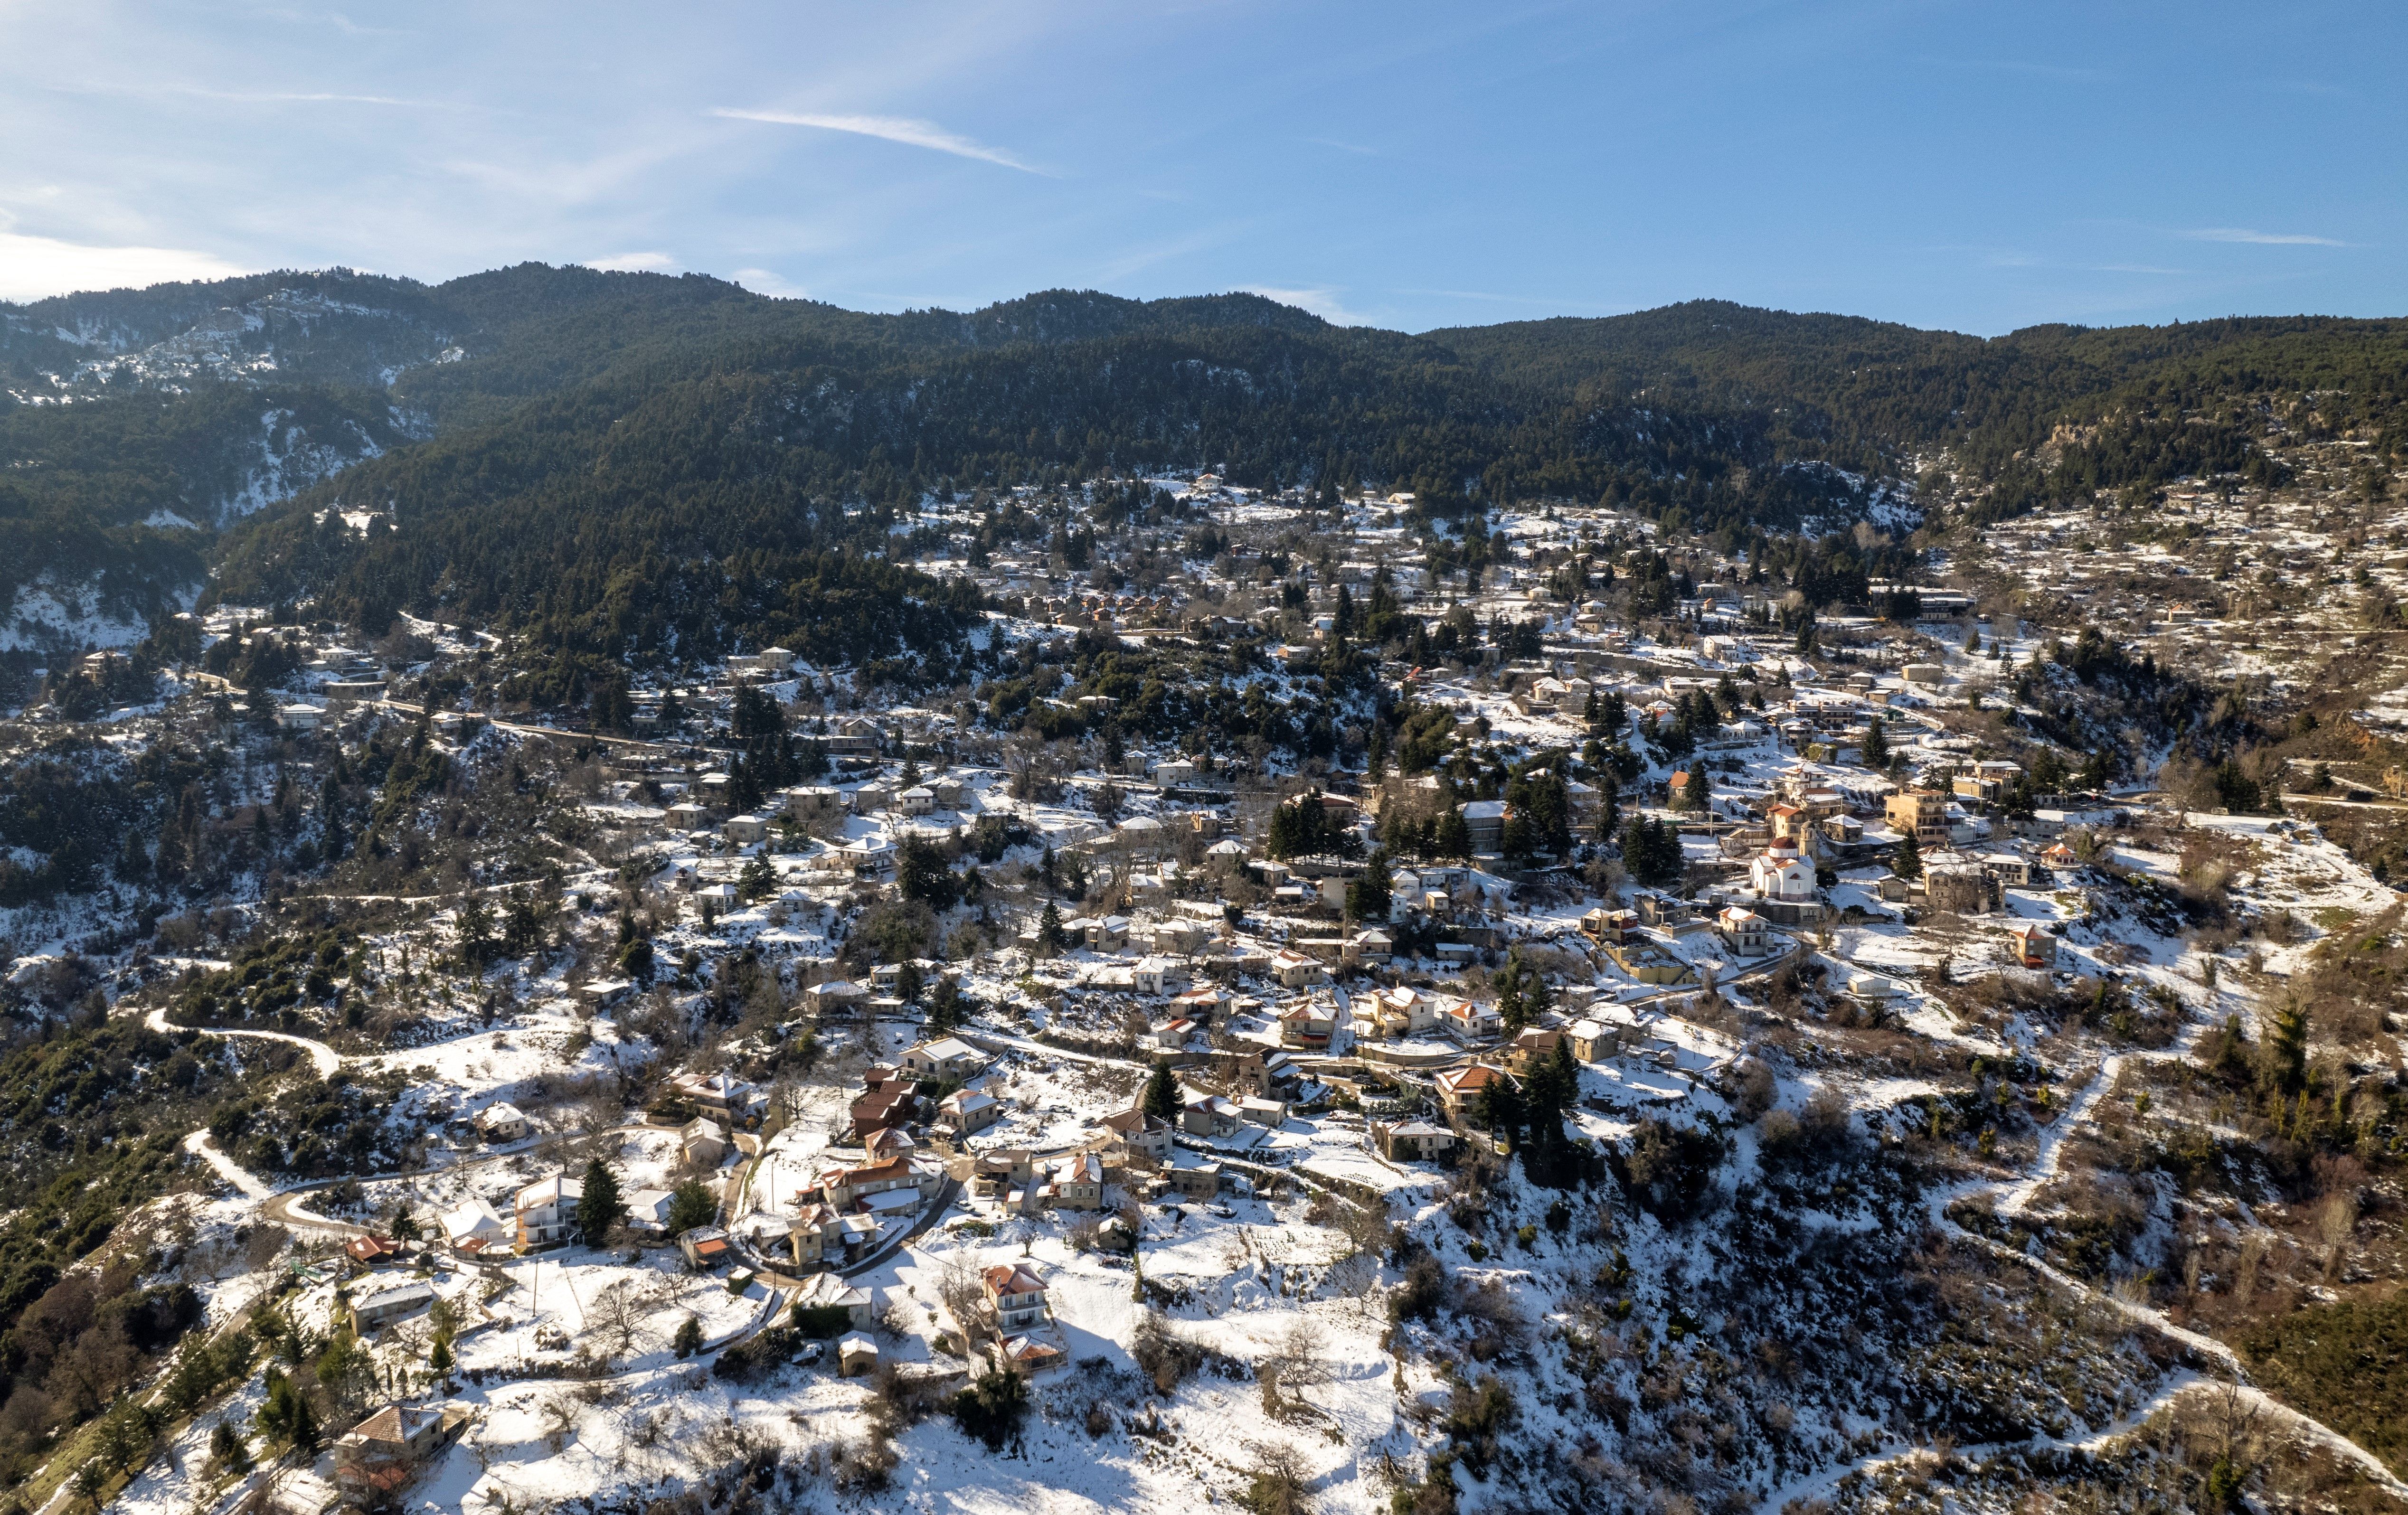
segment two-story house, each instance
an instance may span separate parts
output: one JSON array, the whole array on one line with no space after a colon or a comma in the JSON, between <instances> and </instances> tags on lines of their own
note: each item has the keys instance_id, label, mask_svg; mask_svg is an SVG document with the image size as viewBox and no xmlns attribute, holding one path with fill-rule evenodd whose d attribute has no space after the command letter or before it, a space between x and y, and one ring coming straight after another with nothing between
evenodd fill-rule
<instances>
[{"instance_id":1,"label":"two-story house","mask_svg":"<svg viewBox=\"0 0 2408 1515\"><path fill-rule=\"evenodd\" d=\"M566 1241L576 1229L576 1210L582 1194L582 1180L560 1175L525 1187L516 1196L515 1212L518 1246L523 1249L547 1246Z\"/></svg>"},{"instance_id":2,"label":"two-story house","mask_svg":"<svg viewBox=\"0 0 2408 1515\"><path fill-rule=\"evenodd\" d=\"M1005 1331L1023 1331L1043 1323L1047 1316L1047 1285L1025 1266L996 1265L986 1268L981 1278L986 1308L997 1329Z\"/></svg>"}]
</instances>

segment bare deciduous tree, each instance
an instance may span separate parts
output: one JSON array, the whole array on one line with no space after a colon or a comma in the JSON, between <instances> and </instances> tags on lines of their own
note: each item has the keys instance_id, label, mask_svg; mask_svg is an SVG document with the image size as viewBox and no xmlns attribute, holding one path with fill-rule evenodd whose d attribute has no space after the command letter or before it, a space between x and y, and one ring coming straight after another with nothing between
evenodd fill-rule
<instances>
[{"instance_id":1,"label":"bare deciduous tree","mask_svg":"<svg viewBox=\"0 0 2408 1515\"><path fill-rule=\"evenodd\" d=\"M957 1251L949 1256L938 1271L935 1288L941 1306L963 1334L966 1346L973 1346L987 1333L988 1322L984 1308L985 1296L980 1270L967 1252Z\"/></svg>"},{"instance_id":2,"label":"bare deciduous tree","mask_svg":"<svg viewBox=\"0 0 2408 1515\"><path fill-rule=\"evenodd\" d=\"M621 1278L603 1288L583 1308L589 1326L602 1336L619 1355L626 1354L667 1302L669 1291L662 1285Z\"/></svg>"}]
</instances>

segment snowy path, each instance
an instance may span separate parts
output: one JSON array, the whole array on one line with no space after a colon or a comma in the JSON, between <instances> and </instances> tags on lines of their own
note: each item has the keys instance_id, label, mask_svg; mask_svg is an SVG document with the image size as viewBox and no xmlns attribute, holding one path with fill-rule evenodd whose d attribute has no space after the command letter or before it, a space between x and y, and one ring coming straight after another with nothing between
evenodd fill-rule
<instances>
[{"instance_id":1,"label":"snowy path","mask_svg":"<svg viewBox=\"0 0 2408 1515\"><path fill-rule=\"evenodd\" d=\"M329 1077L339 1069L344 1057L327 1045L306 1037L281 1033L232 1028L179 1026L167 1020L165 1007L151 1010L145 1022L152 1029L165 1035L190 1030L207 1036L244 1037L280 1042L299 1047L309 1051L321 1078Z\"/></svg>"},{"instance_id":2,"label":"snowy path","mask_svg":"<svg viewBox=\"0 0 2408 1515\"><path fill-rule=\"evenodd\" d=\"M246 1197L255 1199L270 1199L275 1191L234 1162L216 1147L209 1131L205 1128L189 1133L182 1143L186 1151L199 1156Z\"/></svg>"},{"instance_id":3,"label":"snowy path","mask_svg":"<svg viewBox=\"0 0 2408 1515\"><path fill-rule=\"evenodd\" d=\"M1958 1225L1944 1213L1957 1199L1986 1191L1998 1194L1998 1212L2011 1217L2024 1214L2038 1193L2057 1177L2063 1143L2114 1087L2124 1068L2134 1064L2186 1057L2209 1025L2194 1019L2172 1046L2159 1050L2114 1054L2104 1060L2085 1091L2045 1135L2030 1172L2013 1179L1978 1179L1934 1192L1931 1207L1932 1221L1956 1240L1986 1250L2001 1260L2028 1267L2060 1289L2112 1309L2126 1319L2178 1343L2220 1367L2230 1379L2205 1379L2187 1373L2174 1376L2140 1408L2075 1443L2038 1437L2026 1446L2098 1446L2204 1383L2237 1396L2274 1422L2362 1469L2371 1484L2408 1506L2408 1487L2379 1458L2341 1433L2285 1405L2247 1382L2245 1366L2230 1348L2216 1338L2175 1325L2161 1310L2118 1297L2065 1273L2044 1261ZM1775 1512L1795 1499L1821 1497L1849 1474L1928 1456L1928 1447L1895 1447L1798 1480L1769 1494L1757 1508ZM1972 1449L1960 1449L1960 1455L1976 1455Z\"/></svg>"}]
</instances>

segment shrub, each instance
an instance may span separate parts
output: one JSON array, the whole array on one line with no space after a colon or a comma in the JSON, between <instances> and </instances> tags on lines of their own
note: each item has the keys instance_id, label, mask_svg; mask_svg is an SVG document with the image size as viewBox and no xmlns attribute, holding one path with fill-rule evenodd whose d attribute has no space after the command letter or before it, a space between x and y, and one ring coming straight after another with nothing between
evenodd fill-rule
<instances>
[{"instance_id":1,"label":"shrub","mask_svg":"<svg viewBox=\"0 0 2408 1515\"><path fill-rule=\"evenodd\" d=\"M1131 1356L1160 1394L1168 1395L1202 1363L1203 1350L1172 1331L1167 1320L1157 1309L1143 1310L1132 1334Z\"/></svg>"},{"instance_id":2,"label":"shrub","mask_svg":"<svg viewBox=\"0 0 2408 1515\"><path fill-rule=\"evenodd\" d=\"M791 1327L772 1327L722 1351L712 1370L714 1376L728 1382L748 1383L756 1381L790 1361L803 1338Z\"/></svg>"},{"instance_id":3,"label":"shrub","mask_svg":"<svg viewBox=\"0 0 2408 1515\"><path fill-rule=\"evenodd\" d=\"M1618 1178L1633 1201L1661 1222L1682 1222L1698 1214L1709 1192L1714 1169L1723 1155L1721 1144L1702 1132L1654 1119L1644 1120L1615 1165Z\"/></svg>"},{"instance_id":4,"label":"shrub","mask_svg":"<svg viewBox=\"0 0 2408 1515\"><path fill-rule=\"evenodd\" d=\"M1026 1386L1015 1373L989 1371L953 1396L948 1408L964 1433L982 1442L990 1451L999 1451L1007 1442L1017 1440L1027 1406Z\"/></svg>"},{"instance_id":5,"label":"shrub","mask_svg":"<svg viewBox=\"0 0 2408 1515\"><path fill-rule=\"evenodd\" d=\"M1392 1322L1426 1317L1434 1313L1445 1297L1446 1277L1444 1265L1427 1250L1415 1246L1405 1262L1403 1280L1389 1298L1389 1312Z\"/></svg>"}]
</instances>

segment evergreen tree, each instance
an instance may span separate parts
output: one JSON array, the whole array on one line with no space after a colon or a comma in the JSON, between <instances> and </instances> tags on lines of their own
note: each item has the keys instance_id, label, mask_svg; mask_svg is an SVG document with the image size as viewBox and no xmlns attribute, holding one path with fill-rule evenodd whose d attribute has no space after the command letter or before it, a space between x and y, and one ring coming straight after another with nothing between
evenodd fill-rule
<instances>
[{"instance_id":1,"label":"evergreen tree","mask_svg":"<svg viewBox=\"0 0 2408 1515\"><path fill-rule=\"evenodd\" d=\"M1037 943L1039 956L1050 958L1061 956L1067 942L1061 916L1054 902L1049 898L1043 907L1037 933Z\"/></svg>"},{"instance_id":2,"label":"evergreen tree","mask_svg":"<svg viewBox=\"0 0 2408 1515\"><path fill-rule=\"evenodd\" d=\"M225 1471L239 1474L249 1471L251 1462L247 1439L230 1420L220 1420L212 1429L209 1440L211 1461Z\"/></svg>"},{"instance_id":3,"label":"evergreen tree","mask_svg":"<svg viewBox=\"0 0 2408 1515\"><path fill-rule=\"evenodd\" d=\"M1141 1108L1147 1116L1169 1122L1176 1121L1181 1114L1181 1104L1175 1080L1168 1065L1156 1067L1145 1085L1141 1100Z\"/></svg>"},{"instance_id":4,"label":"evergreen tree","mask_svg":"<svg viewBox=\"0 0 2408 1515\"><path fill-rule=\"evenodd\" d=\"M1393 859L1383 845L1371 853L1361 875L1349 884L1346 899L1346 913L1355 922L1383 922L1388 919L1392 901L1390 879Z\"/></svg>"},{"instance_id":5,"label":"evergreen tree","mask_svg":"<svg viewBox=\"0 0 2408 1515\"><path fill-rule=\"evenodd\" d=\"M689 1313L681 1323L673 1338L673 1349L676 1356L681 1359L692 1357L703 1349L705 1339L697 1318Z\"/></svg>"},{"instance_id":6,"label":"evergreen tree","mask_svg":"<svg viewBox=\"0 0 2408 1515\"><path fill-rule=\"evenodd\" d=\"M604 1244L610 1231L625 1218L627 1212L614 1173L601 1159L597 1157L589 1161L583 1176L582 1192L576 1212L580 1230L587 1244L597 1247Z\"/></svg>"},{"instance_id":7,"label":"evergreen tree","mask_svg":"<svg viewBox=\"0 0 2408 1515\"><path fill-rule=\"evenodd\" d=\"M1904 832L1899 841L1892 850L1892 871L1900 879L1914 879L1922 877L1923 866L1916 836L1913 829Z\"/></svg>"},{"instance_id":8,"label":"evergreen tree","mask_svg":"<svg viewBox=\"0 0 2408 1515\"><path fill-rule=\"evenodd\" d=\"M1670 822L1641 816L1630 821L1623 835L1624 865L1633 879L1644 887L1660 888L1679 881L1686 870L1677 831Z\"/></svg>"},{"instance_id":9,"label":"evergreen tree","mask_svg":"<svg viewBox=\"0 0 2408 1515\"><path fill-rule=\"evenodd\" d=\"M1499 1074L1480 1095L1475 1113L1479 1122L1491 1132L1502 1136L1518 1147L1527 1122L1527 1113L1522 1093L1508 1077Z\"/></svg>"},{"instance_id":10,"label":"evergreen tree","mask_svg":"<svg viewBox=\"0 0 2408 1515\"><path fill-rule=\"evenodd\" d=\"M1438 857L1464 860L1470 856L1471 837L1468 822L1463 816L1460 807L1450 808L1439 820L1432 849Z\"/></svg>"},{"instance_id":11,"label":"evergreen tree","mask_svg":"<svg viewBox=\"0 0 2408 1515\"><path fill-rule=\"evenodd\" d=\"M2262 1085L2286 1097L2302 1092L2306 1082L2309 1023L2303 1008L2295 1001L2287 1001L2276 1013L2269 1028L2262 1050L2259 1075Z\"/></svg>"},{"instance_id":12,"label":"evergreen tree","mask_svg":"<svg viewBox=\"0 0 2408 1515\"><path fill-rule=\"evenodd\" d=\"M672 1191L666 1224L669 1236L676 1236L693 1229L713 1223L718 1216L718 1202L708 1188L697 1180L688 1179Z\"/></svg>"},{"instance_id":13,"label":"evergreen tree","mask_svg":"<svg viewBox=\"0 0 2408 1515\"><path fill-rule=\"evenodd\" d=\"M1868 766L1875 768L1885 767L1889 763L1891 751L1882 719L1876 715L1870 720L1867 733L1862 745L1862 758Z\"/></svg>"}]
</instances>

